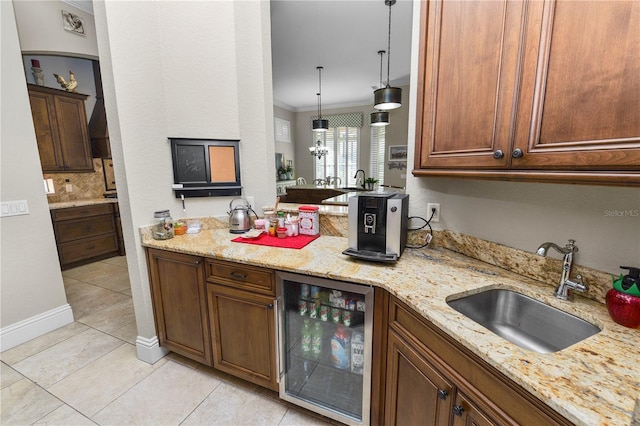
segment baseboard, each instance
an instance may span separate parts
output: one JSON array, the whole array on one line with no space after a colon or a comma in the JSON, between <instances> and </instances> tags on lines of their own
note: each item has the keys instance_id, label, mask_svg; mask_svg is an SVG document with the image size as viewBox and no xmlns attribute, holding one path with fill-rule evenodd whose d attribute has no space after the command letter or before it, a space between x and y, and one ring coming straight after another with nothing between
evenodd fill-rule
<instances>
[{"instance_id":1,"label":"baseboard","mask_svg":"<svg viewBox=\"0 0 640 426\"><path fill-rule=\"evenodd\" d=\"M136 341L136 347L138 359L139 359L150 364L153 364L165 356L170 351L160 346L157 336L153 336L152 338L146 338L141 336L137 336Z\"/></svg>"},{"instance_id":2,"label":"baseboard","mask_svg":"<svg viewBox=\"0 0 640 426\"><path fill-rule=\"evenodd\" d=\"M61 306L0 329L0 352L7 350L69 324L74 322L73 312L69 303Z\"/></svg>"}]
</instances>

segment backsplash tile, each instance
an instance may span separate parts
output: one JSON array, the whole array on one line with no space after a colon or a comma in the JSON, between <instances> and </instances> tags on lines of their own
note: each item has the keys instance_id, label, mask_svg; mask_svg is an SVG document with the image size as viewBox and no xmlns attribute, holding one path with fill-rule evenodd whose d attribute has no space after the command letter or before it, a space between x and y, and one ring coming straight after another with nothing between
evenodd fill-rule
<instances>
[{"instance_id":1,"label":"backsplash tile","mask_svg":"<svg viewBox=\"0 0 640 426\"><path fill-rule=\"evenodd\" d=\"M102 198L106 191L105 186L102 160L98 158L93 159L94 173L53 173L43 174L43 179L52 179L54 183L55 193L47 195L49 203L65 202L86 199ZM73 184L73 192L66 192L65 188L67 183ZM69 182L65 182L68 178Z\"/></svg>"}]
</instances>

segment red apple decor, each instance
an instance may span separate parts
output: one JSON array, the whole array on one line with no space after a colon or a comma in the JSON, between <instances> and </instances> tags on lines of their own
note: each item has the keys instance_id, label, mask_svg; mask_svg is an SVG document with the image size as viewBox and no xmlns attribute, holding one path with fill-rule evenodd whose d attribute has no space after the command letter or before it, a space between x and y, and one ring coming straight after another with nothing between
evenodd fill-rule
<instances>
[{"instance_id":1,"label":"red apple decor","mask_svg":"<svg viewBox=\"0 0 640 426\"><path fill-rule=\"evenodd\" d=\"M612 288L606 293L606 304L610 315L615 322L626 327L635 328L640 326L640 297L635 296L618 291Z\"/></svg>"}]
</instances>

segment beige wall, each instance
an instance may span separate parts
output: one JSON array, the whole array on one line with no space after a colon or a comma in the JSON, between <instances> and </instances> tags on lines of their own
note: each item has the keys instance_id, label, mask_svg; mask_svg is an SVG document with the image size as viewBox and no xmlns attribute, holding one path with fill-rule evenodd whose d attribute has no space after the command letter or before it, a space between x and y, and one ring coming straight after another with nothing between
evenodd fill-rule
<instances>
[{"instance_id":1,"label":"beige wall","mask_svg":"<svg viewBox=\"0 0 640 426\"><path fill-rule=\"evenodd\" d=\"M0 328L4 332L8 327L27 319L32 318L67 304L46 196L44 192L41 169L29 103L12 2L2 1L0 5L1 17L1 99L0 176L0 193L3 201L27 200L30 215L0 218L0 287L1 291Z\"/></svg>"},{"instance_id":2,"label":"beige wall","mask_svg":"<svg viewBox=\"0 0 640 426\"><path fill-rule=\"evenodd\" d=\"M549 240L563 246L569 238L575 239L579 250L575 258L577 263L615 274L620 272L619 265L640 266L640 213L640 189L596 186L524 183L436 178L417 178L408 174L407 189L410 194L410 214L427 216L427 203L441 203L441 222L434 225L438 229L450 229L534 253L540 244ZM410 104L409 118L409 164L413 164L415 124L415 107L418 61L420 2L414 2L414 14Z\"/></svg>"},{"instance_id":3,"label":"beige wall","mask_svg":"<svg viewBox=\"0 0 640 426\"><path fill-rule=\"evenodd\" d=\"M196 198L187 199L185 213L171 190L173 180L171 158L167 137L183 137L240 139L240 160L244 195L256 197L253 205L264 205L276 198L273 131L273 105L271 91L270 35L268 2L241 2L217 1L210 2L173 2L96 2L94 6L105 98L124 232L139 340L153 340L155 334L145 259L137 229L152 223L153 212L160 209L170 209L174 218L185 216L214 216L226 214L231 197Z\"/></svg>"},{"instance_id":4,"label":"beige wall","mask_svg":"<svg viewBox=\"0 0 640 426\"><path fill-rule=\"evenodd\" d=\"M16 18L20 24L18 28L21 49L24 54L58 54L65 55L70 52L74 52L75 56L91 59L97 59L98 55L95 27L93 16L79 9L61 1L51 0L13 0ZM72 33L63 29L61 10L70 12L83 18L85 31L85 36Z\"/></svg>"}]
</instances>

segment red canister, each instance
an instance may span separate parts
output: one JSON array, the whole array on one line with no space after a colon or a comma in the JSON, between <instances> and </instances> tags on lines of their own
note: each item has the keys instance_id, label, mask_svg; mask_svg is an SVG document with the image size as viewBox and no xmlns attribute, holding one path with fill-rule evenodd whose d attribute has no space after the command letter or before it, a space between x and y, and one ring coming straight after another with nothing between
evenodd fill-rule
<instances>
[{"instance_id":1,"label":"red canister","mask_svg":"<svg viewBox=\"0 0 640 426\"><path fill-rule=\"evenodd\" d=\"M313 206L305 205L299 207L299 233L303 235L315 235L319 234L320 230L319 221L319 206Z\"/></svg>"}]
</instances>

